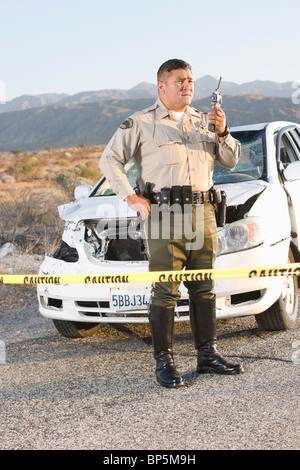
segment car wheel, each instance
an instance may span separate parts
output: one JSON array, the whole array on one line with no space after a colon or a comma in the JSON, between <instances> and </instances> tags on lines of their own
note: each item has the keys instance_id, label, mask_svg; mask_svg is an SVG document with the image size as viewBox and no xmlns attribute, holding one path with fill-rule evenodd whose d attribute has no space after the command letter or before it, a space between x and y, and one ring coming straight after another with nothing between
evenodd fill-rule
<instances>
[{"instance_id":1,"label":"car wheel","mask_svg":"<svg viewBox=\"0 0 300 470\"><path fill-rule=\"evenodd\" d=\"M270 331L286 330L295 326L298 314L298 283L297 276L290 276L292 275L286 277L283 286L282 291L279 298L269 309L262 313L255 316L256 317L256 321L260 329ZM288 263L294 263L294 257L290 249Z\"/></svg>"},{"instance_id":2,"label":"car wheel","mask_svg":"<svg viewBox=\"0 0 300 470\"><path fill-rule=\"evenodd\" d=\"M89 323L69 321L59 320L52 320L55 327L60 334L65 337L70 338L82 338L90 336L97 334L100 327L100 323Z\"/></svg>"}]
</instances>

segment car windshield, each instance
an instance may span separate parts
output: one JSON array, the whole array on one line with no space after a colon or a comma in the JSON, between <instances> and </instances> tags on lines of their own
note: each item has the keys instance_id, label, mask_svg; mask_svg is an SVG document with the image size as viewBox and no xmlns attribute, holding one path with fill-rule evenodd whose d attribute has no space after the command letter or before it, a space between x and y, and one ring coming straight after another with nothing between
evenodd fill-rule
<instances>
[{"instance_id":1,"label":"car windshield","mask_svg":"<svg viewBox=\"0 0 300 470\"><path fill-rule=\"evenodd\" d=\"M216 163L214 167L214 183L216 184L231 183L254 180L261 179L266 179L266 162L265 139L265 129L257 131L242 131L232 132L233 137L234 137L241 142L241 154L238 163L234 169L227 169L221 166Z\"/></svg>"},{"instance_id":2,"label":"car windshield","mask_svg":"<svg viewBox=\"0 0 300 470\"><path fill-rule=\"evenodd\" d=\"M108 182L104 177L92 192L90 196L91 197L106 196L115 194L114 192L111 188ZM125 166L125 171L130 184L134 189L136 187L137 171L133 158L129 160L129 161Z\"/></svg>"},{"instance_id":3,"label":"car windshield","mask_svg":"<svg viewBox=\"0 0 300 470\"><path fill-rule=\"evenodd\" d=\"M216 163L214 169L214 183L216 184L233 183L261 179L266 179L266 162L265 139L265 130L259 130L253 131L247 130L245 131L240 131L232 132L232 135L241 142L241 153L239 161L234 169L227 169L221 166ZM114 195L114 191L111 189L107 180L103 178L91 194L91 196L101 196ZM132 158L125 166L125 170L128 179L132 187L136 188L137 169Z\"/></svg>"}]
</instances>

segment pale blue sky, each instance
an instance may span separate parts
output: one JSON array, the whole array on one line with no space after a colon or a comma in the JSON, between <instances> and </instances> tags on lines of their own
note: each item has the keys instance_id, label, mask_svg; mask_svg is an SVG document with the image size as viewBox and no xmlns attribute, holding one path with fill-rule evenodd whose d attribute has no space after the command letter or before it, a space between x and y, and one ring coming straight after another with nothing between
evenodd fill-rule
<instances>
[{"instance_id":1,"label":"pale blue sky","mask_svg":"<svg viewBox=\"0 0 300 470\"><path fill-rule=\"evenodd\" d=\"M116 88L128 89L143 81L156 83L156 70L165 60L175 57L186 60L193 66L194 79L209 74L217 78L222 75L223 80L241 83L257 79L283 82L300 80L299 50L300 46L300 0L250 0L246 2L235 0L208 1L198 0L106 0L0 0L0 81L5 83L7 101L24 94L59 93L73 94L82 91Z\"/></svg>"}]
</instances>

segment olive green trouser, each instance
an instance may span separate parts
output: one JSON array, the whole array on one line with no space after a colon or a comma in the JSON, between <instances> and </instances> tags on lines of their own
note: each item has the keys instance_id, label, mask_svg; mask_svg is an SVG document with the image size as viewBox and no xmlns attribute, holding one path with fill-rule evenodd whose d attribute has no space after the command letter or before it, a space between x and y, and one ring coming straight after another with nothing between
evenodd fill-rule
<instances>
[{"instance_id":1,"label":"olive green trouser","mask_svg":"<svg viewBox=\"0 0 300 470\"><path fill-rule=\"evenodd\" d=\"M209 203L197 206L187 206L183 212L179 207L179 211L175 213L169 209L159 210L157 205L152 205L152 210L144 229L145 242L149 265L149 271L181 271L184 267L188 270L213 269L218 249L218 238L214 207ZM180 282L155 282L152 287L151 303L165 307L174 306L176 301L180 299L180 294L179 290ZM214 284L212 280L202 280L200 281L184 281L184 285L188 289L190 300L199 301L214 297Z\"/></svg>"}]
</instances>

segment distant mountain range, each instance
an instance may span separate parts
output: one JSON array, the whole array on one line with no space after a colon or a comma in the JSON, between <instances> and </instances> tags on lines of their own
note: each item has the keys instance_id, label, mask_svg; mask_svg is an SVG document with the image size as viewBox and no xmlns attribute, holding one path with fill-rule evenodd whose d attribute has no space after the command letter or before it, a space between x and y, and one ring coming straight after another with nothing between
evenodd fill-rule
<instances>
[{"instance_id":1,"label":"distant mountain range","mask_svg":"<svg viewBox=\"0 0 300 470\"><path fill-rule=\"evenodd\" d=\"M130 114L151 105L158 95L156 85L141 83L129 90L104 90L79 93L71 96L64 94L46 94L35 96L22 96L0 106L0 151L6 151L19 149L26 150L38 150L45 147L64 148L85 144L90 145L106 144L117 128ZM289 120L300 123L300 106L294 105L291 100L292 90L292 82L281 84L273 82L256 81L241 85L223 81L221 85L221 93L223 97L223 108L226 113L228 122L231 126L278 120ZM217 85L218 81L209 75L195 81L195 95L192 105L202 111L207 112L210 107L210 95Z\"/></svg>"},{"instance_id":2,"label":"distant mountain range","mask_svg":"<svg viewBox=\"0 0 300 470\"><path fill-rule=\"evenodd\" d=\"M107 89L96 91L91 91L81 92L73 95L63 94L58 94L24 95L16 98L4 104L0 104L0 113L29 109L38 107L42 107L55 104L59 106L71 105L100 102L105 100L118 99L128 99L151 98L157 96L157 86L150 83L142 82L128 90L118 89ZM282 84L271 81L263 81L258 80L241 84L237 84L233 82L222 81L220 88L221 95L236 95L255 94L264 96L281 97L289 98L293 91L292 86L292 82L287 82ZM219 80L209 75L207 75L195 80L195 88L194 99L200 99L210 96L217 86Z\"/></svg>"}]
</instances>

